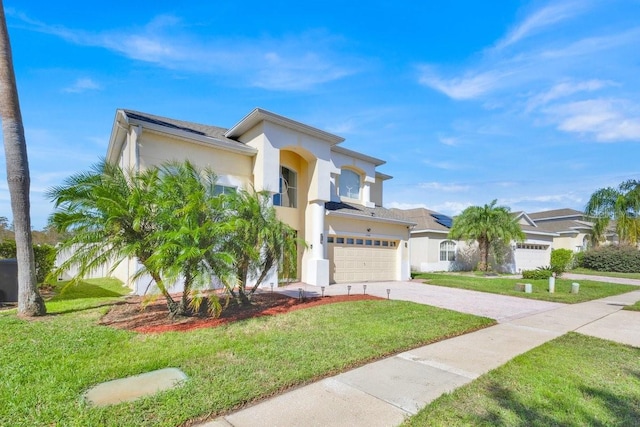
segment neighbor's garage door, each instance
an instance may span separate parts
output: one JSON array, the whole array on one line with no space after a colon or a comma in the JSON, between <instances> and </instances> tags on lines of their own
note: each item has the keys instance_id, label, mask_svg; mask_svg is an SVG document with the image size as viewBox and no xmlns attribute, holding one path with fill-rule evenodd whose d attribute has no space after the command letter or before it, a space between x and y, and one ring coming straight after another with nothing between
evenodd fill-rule
<instances>
[{"instance_id":1,"label":"neighbor's garage door","mask_svg":"<svg viewBox=\"0 0 640 427\"><path fill-rule=\"evenodd\" d=\"M384 240L334 237L329 239L330 283L396 280L396 257L397 251L396 242Z\"/></svg>"},{"instance_id":2,"label":"neighbor's garage door","mask_svg":"<svg viewBox=\"0 0 640 427\"><path fill-rule=\"evenodd\" d=\"M516 271L529 270L535 270L536 268L549 265L550 261L550 254L549 245L518 243L515 253L515 257Z\"/></svg>"}]
</instances>

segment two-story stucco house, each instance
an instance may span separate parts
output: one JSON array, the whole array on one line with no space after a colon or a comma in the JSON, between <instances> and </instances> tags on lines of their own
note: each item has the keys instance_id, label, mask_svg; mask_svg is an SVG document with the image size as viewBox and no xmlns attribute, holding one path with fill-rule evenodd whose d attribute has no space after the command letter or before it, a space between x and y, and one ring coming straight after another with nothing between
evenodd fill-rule
<instances>
[{"instance_id":1,"label":"two-story stucco house","mask_svg":"<svg viewBox=\"0 0 640 427\"><path fill-rule=\"evenodd\" d=\"M222 192L235 188L252 188L269 191L279 218L294 228L308 246L298 254L298 279L308 284L321 286L344 282L384 280L406 280L410 274L408 241L411 222L382 207L384 181L392 178L375 170L385 162L340 146L344 139L335 135L262 109L255 109L229 129L166 118L119 108L116 113L108 148L106 160L126 168L142 169L169 161L189 160L197 166L211 168L219 177L217 190ZM141 293L146 284L134 283L129 279L137 267L136 261L132 260L118 267L114 274Z\"/></svg>"}]
</instances>

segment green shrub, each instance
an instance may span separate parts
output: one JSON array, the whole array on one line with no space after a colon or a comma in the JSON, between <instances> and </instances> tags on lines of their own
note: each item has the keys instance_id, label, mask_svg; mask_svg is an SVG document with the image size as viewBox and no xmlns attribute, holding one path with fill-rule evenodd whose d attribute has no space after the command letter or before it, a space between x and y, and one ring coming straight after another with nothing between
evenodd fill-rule
<instances>
[{"instance_id":1,"label":"green shrub","mask_svg":"<svg viewBox=\"0 0 640 427\"><path fill-rule=\"evenodd\" d=\"M553 273L551 267L539 267L535 270L526 270L522 271L523 279L538 280L542 280L547 279L551 277Z\"/></svg>"},{"instance_id":2,"label":"green shrub","mask_svg":"<svg viewBox=\"0 0 640 427\"><path fill-rule=\"evenodd\" d=\"M35 262L36 278L38 284L43 284L47 275L50 273L54 266L56 255L56 249L52 246L44 244L42 245L33 245ZM0 243L0 258L16 258L16 243L12 240L6 240Z\"/></svg>"},{"instance_id":3,"label":"green shrub","mask_svg":"<svg viewBox=\"0 0 640 427\"><path fill-rule=\"evenodd\" d=\"M573 252L568 249L553 249L551 252L551 260L550 258L551 269L556 275L557 277L561 276L564 272L568 270L572 262L573 256Z\"/></svg>"},{"instance_id":4,"label":"green shrub","mask_svg":"<svg viewBox=\"0 0 640 427\"><path fill-rule=\"evenodd\" d=\"M584 260L585 252L578 252L574 254L573 261L570 267L571 268L584 267Z\"/></svg>"},{"instance_id":5,"label":"green shrub","mask_svg":"<svg viewBox=\"0 0 640 427\"><path fill-rule=\"evenodd\" d=\"M625 245L607 245L585 252L582 266L591 269L598 271L614 272L635 273L640 272L640 252L636 247Z\"/></svg>"}]
</instances>

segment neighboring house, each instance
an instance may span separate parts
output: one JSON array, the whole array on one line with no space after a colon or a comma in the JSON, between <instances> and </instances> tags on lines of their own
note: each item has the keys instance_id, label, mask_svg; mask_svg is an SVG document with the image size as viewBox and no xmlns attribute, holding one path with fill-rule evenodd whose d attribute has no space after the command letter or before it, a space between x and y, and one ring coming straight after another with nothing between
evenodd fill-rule
<instances>
[{"instance_id":1,"label":"neighboring house","mask_svg":"<svg viewBox=\"0 0 640 427\"><path fill-rule=\"evenodd\" d=\"M538 267L550 265L551 251L555 248L554 241L560 236L555 232L550 230L533 220L530 215L523 212L515 212L511 214L517 218L522 230L525 234L525 238L524 242L512 242L511 245L513 262L511 272L515 273L519 273L524 270L533 270Z\"/></svg>"},{"instance_id":2,"label":"neighboring house","mask_svg":"<svg viewBox=\"0 0 640 427\"><path fill-rule=\"evenodd\" d=\"M457 241L447 238L453 221L451 217L423 208L404 210L394 209L394 212L417 224L411 231L410 246L411 271L427 272L432 271L452 271L469 270L475 267L479 259L478 253L475 245L469 246L466 241ZM512 242L504 256L504 262L498 269L514 273L539 267L549 265L550 261L550 254L553 247L553 240L558 234L539 226L524 212L518 212L511 214L516 217L526 237L524 242Z\"/></svg>"},{"instance_id":3,"label":"neighboring house","mask_svg":"<svg viewBox=\"0 0 640 427\"><path fill-rule=\"evenodd\" d=\"M589 245L591 232L593 225L584 214L585 213L572 209L558 209L554 210L542 211L529 214L529 217L540 227L558 234L554 239L553 244L554 249L569 249L575 252L580 252L586 250Z\"/></svg>"},{"instance_id":4,"label":"neighboring house","mask_svg":"<svg viewBox=\"0 0 640 427\"><path fill-rule=\"evenodd\" d=\"M161 117L134 111L119 109L116 114L105 160L125 168L142 169L173 160L178 161L188 160L198 166L211 168L219 177L217 191L224 192L240 188L270 191L279 218L295 229L308 246L298 254L298 279L308 284L321 286L352 281L404 280L410 277L408 239L411 222L382 207L383 197L383 182L391 177L376 170L384 161L340 147L343 138L262 109L255 109L229 129ZM138 266L134 259L119 266L114 274L130 285L138 293L143 293L149 280L130 281ZM273 283L276 279L274 274L265 284Z\"/></svg>"},{"instance_id":5,"label":"neighboring house","mask_svg":"<svg viewBox=\"0 0 640 427\"><path fill-rule=\"evenodd\" d=\"M450 217L424 208L408 209L408 210L392 209L394 213L403 216L416 224L411 231L410 246L410 262L412 271L426 272L431 271L447 271L454 270L456 260L464 244L447 238L452 221Z\"/></svg>"}]
</instances>

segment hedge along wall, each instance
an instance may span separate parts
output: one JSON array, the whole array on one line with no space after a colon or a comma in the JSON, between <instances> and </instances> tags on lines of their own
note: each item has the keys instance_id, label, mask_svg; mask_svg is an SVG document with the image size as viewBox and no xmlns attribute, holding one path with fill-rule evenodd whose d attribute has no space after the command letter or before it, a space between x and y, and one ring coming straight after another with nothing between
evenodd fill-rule
<instances>
[{"instance_id":1,"label":"hedge along wall","mask_svg":"<svg viewBox=\"0 0 640 427\"><path fill-rule=\"evenodd\" d=\"M45 245L34 245L33 247L35 260L36 278L38 284L43 284L47 275L50 273L54 266L56 254L56 249L52 246L44 244ZM0 243L0 258L16 258L16 243L12 240L6 240Z\"/></svg>"},{"instance_id":2,"label":"hedge along wall","mask_svg":"<svg viewBox=\"0 0 640 427\"><path fill-rule=\"evenodd\" d=\"M582 266L599 271L632 273L636 273L640 272L640 250L634 247L625 245L607 245L585 252L582 259Z\"/></svg>"}]
</instances>

